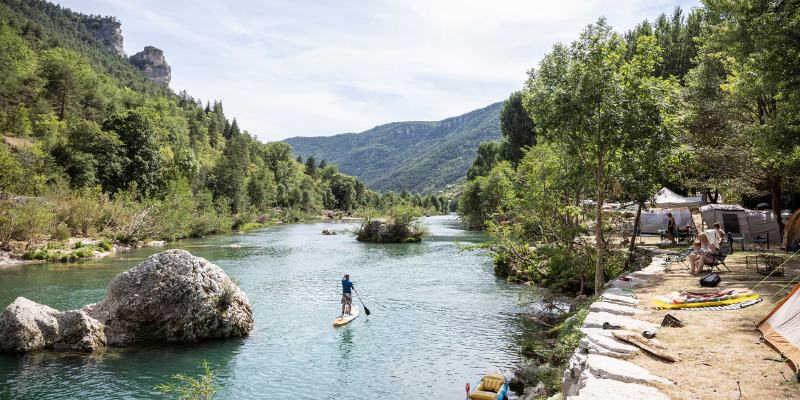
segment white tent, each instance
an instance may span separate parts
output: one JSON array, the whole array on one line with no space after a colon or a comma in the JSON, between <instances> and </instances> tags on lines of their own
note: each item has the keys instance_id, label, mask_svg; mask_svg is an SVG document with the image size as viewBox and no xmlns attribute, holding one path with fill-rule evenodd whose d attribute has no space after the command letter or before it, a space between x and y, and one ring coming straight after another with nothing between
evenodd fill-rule
<instances>
[{"instance_id":1,"label":"white tent","mask_svg":"<svg viewBox=\"0 0 800 400\"><path fill-rule=\"evenodd\" d=\"M686 197L679 195L664 187L657 192L652 203L654 207L663 208L683 208L681 207L698 208L701 204L701 197L698 196Z\"/></svg>"},{"instance_id":2,"label":"white tent","mask_svg":"<svg viewBox=\"0 0 800 400\"><path fill-rule=\"evenodd\" d=\"M719 222L724 231L729 232L748 241L752 241L756 236L764 238L768 237L770 242L775 243L780 242L781 238L775 215L772 211L768 210L763 211L749 210L737 205L708 204L700 208L700 212L707 226L711 227L714 223Z\"/></svg>"},{"instance_id":3,"label":"white tent","mask_svg":"<svg viewBox=\"0 0 800 400\"><path fill-rule=\"evenodd\" d=\"M786 357L788 362L796 373L800 364L800 284L797 284L787 297L777 304L774 308L759 324L757 328L762 334L767 343L781 354Z\"/></svg>"},{"instance_id":4,"label":"white tent","mask_svg":"<svg viewBox=\"0 0 800 400\"><path fill-rule=\"evenodd\" d=\"M682 228L688 225L694 226L692 216L688 208L677 208L673 209L654 209L642 210L639 229L642 234L658 234L660 230L666 230L668 222L668 213L672 213L675 220L677 228Z\"/></svg>"}]
</instances>

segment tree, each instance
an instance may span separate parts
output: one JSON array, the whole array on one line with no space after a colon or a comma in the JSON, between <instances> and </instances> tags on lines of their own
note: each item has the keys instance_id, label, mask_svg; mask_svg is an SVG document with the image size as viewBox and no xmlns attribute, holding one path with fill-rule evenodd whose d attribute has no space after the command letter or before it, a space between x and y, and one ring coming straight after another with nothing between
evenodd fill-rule
<instances>
[{"instance_id":1,"label":"tree","mask_svg":"<svg viewBox=\"0 0 800 400\"><path fill-rule=\"evenodd\" d=\"M765 0L757 0L751 2L707 1L706 26L700 38L699 65L692 77L690 86L694 109L715 112L711 115L695 113L697 126L707 123L714 127L725 126L720 141L728 140L739 145L738 152L745 163L737 166L732 175L736 180L748 182L764 189L771 195L771 208L778 217L783 209L784 187L794 185L800 173L800 89L797 79L800 69L794 56L800 36L800 21L797 17L798 7L796 2L776 2ZM781 218L776 218L781 232L784 228ZM704 102L718 106L711 109Z\"/></svg>"},{"instance_id":2,"label":"tree","mask_svg":"<svg viewBox=\"0 0 800 400\"><path fill-rule=\"evenodd\" d=\"M467 173L467 178L471 180L477 177L486 175L494 166L499 160L502 146L500 142L493 141L481 142L478 148L476 159L474 160Z\"/></svg>"},{"instance_id":3,"label":"tree","mask_svg":"<svg viewBox=\"0 0 800 400\"><path fill-rule=\"evenodd\" d=\"M59 48L54 48L44 52L41 58L41 75L45 80L44 93L54 107L61 121L70 113L75 113L81 111L88 101L92 101L99 86L99 81L96 75L86 60L75 52Z\"/></svg>"},{"instance_id":4,"label":"tree","mask_svg":"<svg viewBox=\"0 0 800 400\"><path fill-rule=\"evenodd\" d=\"M237 136L231 138L226 145L221 158L214 167L211 178L211 183L215 199L225 199L229 202L231 211L234 213L244 212L247 206L248 194L248 169L250 162L247 137L241 136Z\"/></svg>"},{"instance_id":5,"label":"tree","mask_svg":"<svg viewBox=\"0 0 800 400\"><path fill-rule=\"evenodd\" d=\"M146 197L157 194L163 183L161 177L162 159L152 123L153 115L147 112L138 110L131 110L126 112L113 115L103 123L103 130L115 133L122 143L124 156L121 175L112 176L107 181L108 191L114 193L119 190L131 188L131 184L136 184L138 191ZM114 140L108 140L110 144Z\"/></svg>"},{"instance_id":6,"label":"tree","mask_svg":"<svg viewBox=\"0 0 800 400\"><path fill-rule=\"evenodd\" d=\"M31 101L42 84L35 74L37 65L35 55L25 41L13 32L11 28L0 21L0 72L0 112L24 102Z\"/></svg>"},{"instance_id":7,"label":"tree","mask_svg":"<svg viewBox=\"0 0 800 400\"><path fill-rule=\"evenodd\" d=\"M316 165L316 161L314 157L313 156L309 156L306 160L305 165L305 173L313 177L316 173L317 166Z\"/></svg>"},{"instance_id":8,"label":"tree","mask_svg":"<svg viewBox=\"0 0 800 400\"><path fill-rule=\"evenodd\" d=\"M530 116L524 108L522 92L517 91L511 94L509 98L505 103L500 116L501 129L504 140L503 147L503 157L516 166L523 156L525 148L532 146L536 144L536 132L534 123Z\"/></svg>"},{"instance_id":9,"label":"tree","mask_svg":"<svg viewBox=\"0 0 800 400\"><path fill-rule=\"evenodd\" d=\"M675 86L662 78L653 77L656 63L659 58L659 50L652 37L639 37L634 55L626 60L627 46L621 36L613 31L603 18L595 24L589 25L570 46L556 45L553 49L530 74L525 95L526 104L548 140L563 144L592 177L596 204L594 227L596 249L595 292L599 295L603 288L607 244L604 237L603 207L625 151L634 151L647 143L647 136L653 134L666 134L662 121L669 121L676 110L670 107L676 97Z\"/></svg>"}]
</instances>

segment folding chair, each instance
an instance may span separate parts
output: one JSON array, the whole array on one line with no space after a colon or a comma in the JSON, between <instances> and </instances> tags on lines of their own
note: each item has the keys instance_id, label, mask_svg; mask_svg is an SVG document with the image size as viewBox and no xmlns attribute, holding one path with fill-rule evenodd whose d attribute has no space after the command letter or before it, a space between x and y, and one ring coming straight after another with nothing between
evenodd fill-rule
<instances>
[{"instance_id":1,"label":"folding chair","mask_svg":"<svg viewBox=\"0 0 800 400\"><path fill-rule=\"evenodd\" d=\"M722 242L717 252L712 254L714 257L714 261L710 263L706 262L705 265L711 267L712 273L715 266L720 272L721 270L720 265L724 266L728 271L731 271L729 267L725 264L725 260L728 255L732 252L732 242Z\"/></svg>"},{"instance_id":2,"label":"folding chair","mask_svg":"<svg viewBox=\"0 0 800 400\"><path fill-rule=\"evenodd\" d=\"M690 247L682 253L675 252L671 253L670 254L670 255L675 257L672 261L673 263L676 262L680 263L683 267L683 268L687 270L690 269L688 264L686 262L687 257L692 253L693 249Z\"/></svg>"}]
</instances>

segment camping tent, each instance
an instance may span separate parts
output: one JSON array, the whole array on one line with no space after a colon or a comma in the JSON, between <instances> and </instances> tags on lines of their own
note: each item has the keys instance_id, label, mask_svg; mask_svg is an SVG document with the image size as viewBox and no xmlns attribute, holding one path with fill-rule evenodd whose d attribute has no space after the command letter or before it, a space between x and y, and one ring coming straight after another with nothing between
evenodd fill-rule
<instances>
[{"instance_id":1,"label":"camping tent","mask_svg":"<svg viewBox=\"0 0 800 400\"><path fill-rule=\"evenodd\" d=\"M800 209L799 209L789 216L786 222L784 230L784 235L782 245L783 248L789 250L800 240Z\"/></svg>"},{"instance_id":2,"label":"camping tent","mask_svg":"<svg viewBox=\"0 0 800 400\"><path fill-rule=\"evenodd\" d=\"M655 207L664 208L684 208L682 207L696 208L701 205L701 197L697 196L690 197L686 197L679 195L664 187L658 191L654 197L652 205Z\"/></svg>"},{"instance_id":3,"label":"camping tent","mask_svg":"<svg viewBox=\"0 0 800 400\"><path fill-rule=\"evenodd\" d=\"M785 299L780 301L773 309L759 324L757 328L762 334L767 343L788 359L787 361L796 373L800 365L800 283L798 283Z\"/></svg>"},{"instance_id":4,"label":"camping tent","mask_svg":"<svg viewBox=\"0 0 800 400\"><path fill-rule=\"evenodd\" d=\"M746 209L738 205L709 204L704 206L700 207L700 212L707 226L711 227L714 223L719 222L724 231L733 233L736 236L740 236L746 240L752 241L754 237L759 236L764 238L768 237L770 242L774 243L778 243L781 237L775 216L773 212L769 210L759 211Z\"/></svg>"},{"instance_id":5,"label":"camping tent","mask_svg":"<svg viewBox=\"0 0 800 400\"><path fill-rule=\"evenodd\" d=\"M671 213L675 219L676 223L676 226L681 228L687 225L694 226L693 220L689 208L677 208L675 209L654 209L642 210L639 229L642 234L658 234L660 230L666 230L668 220L667 213Z\"/></svg>"}]
</instances>

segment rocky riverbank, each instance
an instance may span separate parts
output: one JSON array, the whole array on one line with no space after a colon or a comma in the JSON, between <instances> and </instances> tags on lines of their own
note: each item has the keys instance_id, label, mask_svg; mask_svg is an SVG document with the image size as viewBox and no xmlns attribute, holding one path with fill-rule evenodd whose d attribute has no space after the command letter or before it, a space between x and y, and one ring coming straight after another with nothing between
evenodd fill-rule
<instances>
[{"instance_id":1,"label":"rocky riverbank","mask_svg":"<svg viewBox=\"0 0 800 400\"><path fill-rule=\"evenodd\" d=\"M194 342L207 339L248 335L253 327L253 316L247 297L231 279L216 265L182 250L169 250L150 257L135 267L114 277L109 284L106 297L96 304L90 304L78 310L60 311L19 296L0 316L0 352L21 353L43 350L66 351L94 351L106 346L124 346L140 343L165 342Z\"/></svg>"},{"instance_id":2,"label":"rocky riverbank","mask_svg":"<svg viewBox=\"0 0 800 400\"><path fill-rule=\"evenodd\" d=\"M6 250L0 250L0 269L19 265L49 262L69 262L88 259L102 258L114 255L120 252L142 247L166 247L166 241L158 240L142 241L128 245L114 244L102 238L79 238L73 237L62 241L56 240L47 241L32 248L27 242L10 241Z\"/></svg>"},{"instance_id":3,"label":"rocky riverbank","mask_svg":"<svg viewBox=\"0 0 800 400\"><path fill-rule=\"evenodd\" d=\"M639 307L640 302L635 298L632 289L643 286L655 278L663 274L665 266L669 263L663 255L655 258L646 268L609 282L599 300L591 304L580 330L584 336L569 362L562 381L562 392L565 398L570 400L589 399L617 399L621 400L660 399L670 399L658 388L675 383L633 363L626 360L641 352L640 348L615 338L610 327L638 332L648 331L657 332L660 326L646 321L640 317L644 313Z\"/></svg>"}]
</instances>

